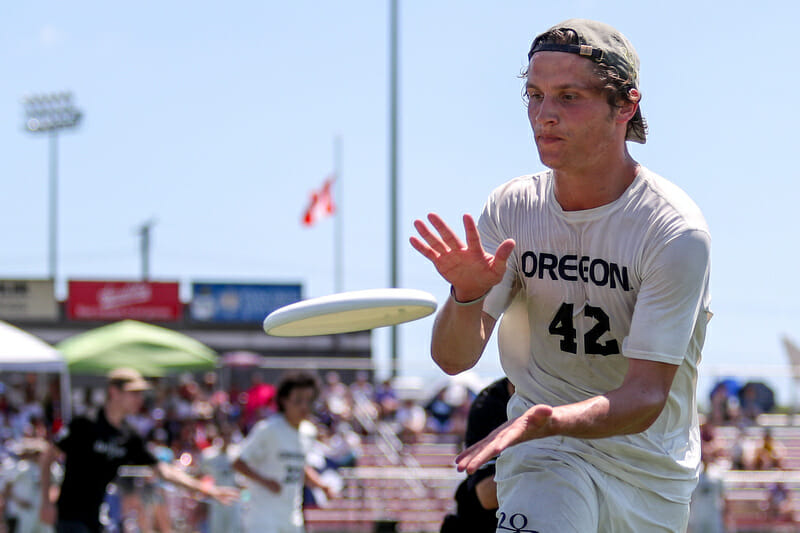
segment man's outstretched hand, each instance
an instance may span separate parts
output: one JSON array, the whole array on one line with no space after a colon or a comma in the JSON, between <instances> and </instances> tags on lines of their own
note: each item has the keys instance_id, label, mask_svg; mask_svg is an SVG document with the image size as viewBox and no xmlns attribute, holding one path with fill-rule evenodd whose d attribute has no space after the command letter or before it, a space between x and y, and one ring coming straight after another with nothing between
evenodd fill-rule
<instances>
[{"instance_id":1,"label":"man's outstretched hand","mask_svg":"<svg viewBox=\"0 0 800 533\"><path fill-rule=\"evenodd\" d=\"M436 213L429 213L428 220L436 231L432 231L424 221L414 220L414 226L422 239L411 237L410 242L413 247L432 262L437 270L453 287L455 298L460 301L469 301L479 298L485 294L495 285L501 281L506 270L506 263L515 245L513 239L508 239L499 245L494 255L487 253L483 248L475 222L469 214L465 214L463 218L466 240L466 245Z\"/></svg>"},{"instance_id":2,"label":"man's outstretched hand","mask_svg":"<svg viewBox=\"0 0 800 533\"><path fill-rule=\"evenodd\" d=\"M456 457L456 463L459 471L465 471L469 474L475 473L479 467L498 455L504 450L509 447L522 442L552 435L549 425L552 413L552 407L545 405L535 405L527 410L523 415L500 426L483 439L466 449Z\"/></svg>"}]
</instances>

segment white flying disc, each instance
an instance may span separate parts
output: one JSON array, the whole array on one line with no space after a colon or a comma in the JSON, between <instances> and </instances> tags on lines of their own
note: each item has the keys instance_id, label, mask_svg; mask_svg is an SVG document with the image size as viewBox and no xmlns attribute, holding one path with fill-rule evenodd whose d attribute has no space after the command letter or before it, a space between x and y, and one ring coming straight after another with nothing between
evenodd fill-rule
<instances>
[{"instance_id":1,"label":"white flying disc","mask_svg":"<svg viewBox=\"0 0 800 533\"><path fill-rule=\"evenodd\" d=\"M437 302L431 294L421 290L398 288L387 288L345 292L301 301L280 308L269 314L264 321L263 326L266 333L273 336L289 337L323 335L359 331L394 325L419 319L429 315L437 309Z\"/></svg>"}]
</instances>

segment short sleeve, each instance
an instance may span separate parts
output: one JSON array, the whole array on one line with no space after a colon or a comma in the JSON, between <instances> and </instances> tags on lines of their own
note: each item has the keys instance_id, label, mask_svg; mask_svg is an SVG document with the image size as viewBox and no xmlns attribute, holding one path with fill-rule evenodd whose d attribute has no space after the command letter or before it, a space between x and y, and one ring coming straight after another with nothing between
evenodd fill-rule
<instances>
[{"instance_id":1,"label":"short sleeve","mask_svg":"<svg viewBox=\"0 0 800 533\"><path fill-rule=\"evenodd\" d=\"M242 443L238 457L252 468L262 464L266 462L268 458L268 453L271 446L268 428L263 421L256 424Z\"/></svg>"},{"instance_id":2,"label":"short sleeve","mask_svg":"<svg viewBox=\"0 0 800 533\"><path fill-rule=\"evenodd\" d=\"M143 440L137 435L133 435L128 442L128 448L126 456L126 463L132 465L144 465L151 466L157 464L158 460L147 448Z\"/></svg>"},{"instance_id":3,"label":"short sleeve","mask_svg":"<svg viewBox=\"0 0 800 533\"><path fill-rule=\"evenodd\" d=\"M516 247L507 263L507 269L503 278L489 293L483 304L483 311L497 320L509 305L519 287L518 280L518 275L515 267L518 263L516 256ZM498 190L488 198L478 222L478 229L483 247L486 252L494 254L500 244L510 237L507 231L504 231L500 222L498 199Z\"/></svg>"},{"instance_id":4,"label":"short sleeve","mask_svg":"<svg viewBox=\"0 0 800 533\"><path fill-rule=\"evenodd\" d=\"M710 235L705 231L693 230L681 234L670 241L656 252L652 259L643 261L644 270L641 287L634 310L629 335L623 342L623 354L628 357L680 365L687 352L697 322L706 323L709 316Z\"/></svg>"},{"instance_id":5,"label":"short sleeve","mask_svg":"<svg viewBox=\"0 0 800 533\"><path fill-rule=\"evenodd\" d=\"M73 453L81 448L81 443L85 442L89 439L92 432L92 426L89 420L83 417L73 418L71 422L61 428L54 438L54 444L62 451L67 454Z\"/></svg>"}]
</instances>

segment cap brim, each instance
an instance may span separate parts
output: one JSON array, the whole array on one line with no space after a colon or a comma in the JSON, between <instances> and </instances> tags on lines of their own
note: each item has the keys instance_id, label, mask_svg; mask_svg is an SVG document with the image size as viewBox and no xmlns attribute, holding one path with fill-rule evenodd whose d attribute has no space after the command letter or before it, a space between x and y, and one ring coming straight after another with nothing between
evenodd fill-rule
<instances>
[{"instance_id":1,"label":"cap brim","mask_svg":"<svg viewBox=\"0 0 800 533\"><path fill-rule=\"evenodd\" d=\"M134 381L125 384L121 387L124 391L133 392L138 392L143 391L150 390L151 386L145 381Z\"/></svg>"}]
</instances>

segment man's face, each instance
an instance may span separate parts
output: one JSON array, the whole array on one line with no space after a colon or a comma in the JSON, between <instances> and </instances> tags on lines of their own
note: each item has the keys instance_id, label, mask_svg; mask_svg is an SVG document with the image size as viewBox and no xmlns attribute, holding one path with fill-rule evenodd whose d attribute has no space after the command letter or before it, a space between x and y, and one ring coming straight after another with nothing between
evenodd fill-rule
<instances>
[{"instance_id":1,"label":"man's face","mask_svg":"<svg viewBox=\"0 0 800 533\"><path fill-rule=\"evenodd\" d=\"M311 387L293 388L287 397L282 400L283 409L283 413L288 423L294 427L298 427L302 421L306 419L310 416L315 396L315 390Z\"/></svg>"},{"instance_id":2,"label":"man's face","mask_svg":"<svg viewBox=\"0 0 800 533\"><path fill-rule=\"evenodd\" d=\"M126 416L133 415L139 413L143 404L144 398L144 393L141 391L125 391L119 388L117 388L116 400Z\"/></svg>"},{"instance_id":3,"label":"man's face","mask_svg":"<svg viewBox=\"0 0 800 533\"><path fill-rule=\"evenodd\" d=\"M591 61L576 54L549 51L535 53L529 63L526 88L528 99L528 116L533 130L538 151L543 164L555 170L576 171L591 168L599 162L608 149L620 142L620 128L624 129L627 125L614 119L618 114L617 109L610 106L603 92Z\"/></svg>"}]
</instances>

